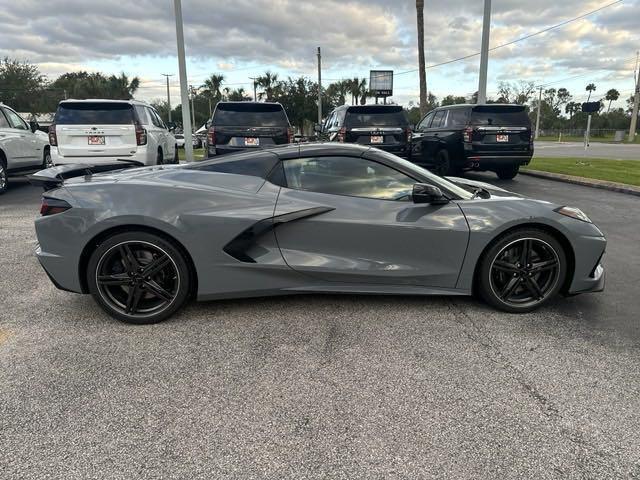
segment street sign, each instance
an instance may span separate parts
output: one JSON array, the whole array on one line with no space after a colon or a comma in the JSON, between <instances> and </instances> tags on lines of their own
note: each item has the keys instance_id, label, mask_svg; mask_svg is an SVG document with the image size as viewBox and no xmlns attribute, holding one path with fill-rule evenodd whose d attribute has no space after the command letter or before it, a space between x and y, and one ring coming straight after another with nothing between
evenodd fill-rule
<instances>
[{"instance_id":1,"label":"street sign","mask_svg":"<svg viewBox=\"0 0 640 480\"><path fill-rule=\"evenodd\" d=\"M601 109L601 104L598 100L598 102L586 102L582 103L582 112L588 113L592 113L597 112Z\"/></svg>"},{"instance_id":2,"label":"street sign","mask_svg":"<svg viewBox=\"0 0 640 480\"><path fill-rule=\"evenodd\" d=\"M370 70L369 90L370 90L374 97L388 97L393 95L393 70Z\"/></svg>"}]
</instances>

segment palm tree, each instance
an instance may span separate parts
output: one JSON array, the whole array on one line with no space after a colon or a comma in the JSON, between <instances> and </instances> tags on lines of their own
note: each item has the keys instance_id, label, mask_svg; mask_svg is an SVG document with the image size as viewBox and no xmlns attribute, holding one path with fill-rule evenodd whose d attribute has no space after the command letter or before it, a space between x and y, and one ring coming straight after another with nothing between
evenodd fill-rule
<instances>
[{"instance_id":1,"label":"palm tree","mask_svg":"<svg viewBox=\"0 0 640 480\"><path fill-rule=\"evenodd\" d=\"M278 75L267 70L264 75L256 78L256 84L264 89L263 91L258 93L258 98L262 100L264 97L266 101L272 101L275 96L275 92L279 84Z\"/></svg>"},{"instance_id":2,"label":"palm tree","mask_svg":"<svg viewBox=\"0 0 640 480\"><path fill-rule=\"evenodd\" d=\"M361 78L355 77L351 80L347 80L348 90L351 95L351 100L352 105L356 105L359 103L364 105L366 102L366 97L368 93L366 85L367 85L366 78Z\"/></svg>"},{"instance_id":3,"label":"palm tree","mask_svg":"<svg viewBox=\"0 0 640 480\"><path fill-rule=\"evenodd\" d=\"M417 22L418 51L419 69L420 99L420 113L423 117L427 112L427 95L426 72L425 61L424 38L424 0L416 0Z\"/></svg>"},{"instance_id":4,"label":"palm tree","mask_svg":"<svg viewBox=\"0 0 640 480\"><path fill-rule=\"evenodd\" d=\"M209 78L205 80L201 87L203 96L208 99L209 105L209 114L211 117L212 111L212 100L219 101L222 97L221 86L225 78L223 74L212 74Z\"/></svg>"},{"instance_id":5,"label":"palm tree","mask_svg":"<svg viewBox=\"0 0 640 480\"><path fill-rule=\"evenodd\" d=\"M589 92L587 102L589 102L590 98L592 92L596 90L596 87L594 83L591 83L587 85L585 90Z\"/></svg>"},{"instance_id":6,"label":"palm tree","mask_svg":"<svg viewBox=\"0 0 640 480\"><path fill-rule=\"evenodd\" d=\"M366 99L369 95L369 91L367 88L367 82L366 78L363 77L360 81L358 87L359 87L360 105L365 105L366 103Z\"/></svg>"},{"instance_id":7,"label":"palm tree","mask_svg":"<svg viewBox=\"0 0 640 480\"><path fill-rule=\"evenodd\" d=\"M608 106L607 113L609 113L612 101L617 101L620 96L620 92L615 89L611 89L607 91L605 98L605 99L610 101Z\"/></svg>"}]
</instances>

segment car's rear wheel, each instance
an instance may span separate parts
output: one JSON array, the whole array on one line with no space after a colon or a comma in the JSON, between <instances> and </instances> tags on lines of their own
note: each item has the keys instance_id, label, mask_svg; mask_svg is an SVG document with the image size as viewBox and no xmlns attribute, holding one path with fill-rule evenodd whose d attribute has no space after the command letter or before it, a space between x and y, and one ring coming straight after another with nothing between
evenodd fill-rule
<instances>
[{"instance_id":1,"label":"car's rear wheel","mask_svg":"<svg viewBox=\"0 0 640 480\"><path fill-rule=\"evenodd\" d=\"M519 165L511 165L513 166L503 167L497 170L496 169L496 173L499 178L503 180L510 180L516 177L519 171Z\"/></svg>"},{"instance_id":2,"label":"car's rear wheel","mask_svg":"<svg viewBox=\"0 0 640 480\"><path fill-rule=\"evenodd\" d=\"M127 323L142 324L156 323L166 319L182 306L187 298L190 285L189 267L181 251L169 241L159 236L144 232L127 232L110 237L99 245L88 260L87 281L91 294L104 310L112 316Z\"/></svg>"},{"instance_id":3,"label":"car's rear wheel","mask_svg":"<svg viewBox=\"0 0 640 480\"><path fill-rule=\"evenodd\" d=\"M156 159L156 165L161 165L164 163L162 150L160 149L158 149Z\"/></svg>"},{"instance_id":4,"label":"car's rear wheel","mask_svg":"<svg viewBox=\"0 0 640 480\"><path fill-rule=\"evenodd\" d=\"M43 156L43 162L42 166L44 170L45 169L53 167L54 165L51 154L49 148L45 148Z\"/></svg>"},{"instance_id":5,"label":"car's rear wheel","mask_svg":"<svg viewBox=\"0 0 640 480\"><path fill-rule=\"evenodd\" d=\"M500 238L490 247L481 260L477 277L479 293L486 302L501 310L517 313L531 311L541 306L558 293L564 282L567 271L566 255L562 246L553 236L544 231L536 229L522 229L510 233Z\"/></svg>"},{"instance_id":6,"label":"car's rear wheel","mask_svg":"<svg viewBox=\"0 0 640 480\"><path fill-rule=\"evenodd\" d=\"M176 164L180 163L179 162L179 152L177 144L175 147L174 155L174 159L173 163Z\"/></svg>"},{"instance_id":7,"label":"car's rear wheel","mask_svg":"<svg viewBox=\"0 0 640 480\"><path fill-rule=\"evenodd\" d=\"M443 176L450 175L451 170L451 163L449 155L446 150L442 149L436 153L434 171L437 175Z\"/></svg>"},{"instance_id":8,"label":"car's rear wheel","mask_svg":"<svg viewBox=\"0 0 640 480\"><path fill-rule=\"evenodd\" d=\"M6 164L3 158L0 157L0 194L5 193L8 187L8 175L6 169Z\"/></svg>"}]
</instances>

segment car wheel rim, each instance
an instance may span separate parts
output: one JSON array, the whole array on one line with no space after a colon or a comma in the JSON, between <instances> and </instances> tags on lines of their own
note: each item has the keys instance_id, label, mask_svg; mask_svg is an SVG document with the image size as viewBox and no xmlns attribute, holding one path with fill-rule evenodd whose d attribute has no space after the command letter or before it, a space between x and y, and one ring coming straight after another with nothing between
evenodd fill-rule
<instances>
[{"instance_id":1,"label":"car wheel rim","mask_svg":"<svg viewBox=\"0 0 640 480\"><path fill-rule=\"evenodd\" d=\"M110 248L101 258L96 269L96 282L99 294L105 302L115 310L125 315L138 318L148 317L159 313L165 310L174 303L180 287L180 276L175 262L166 251L151 243L139 241L127 241Z\"/></svg>"},{"instance_id":2,"label":"car wheel rim","mask_svg":"<svg viewBox=\"0 0 640 480\"><path fill-rule=\"evenodd\" d=\"M492 261L489 276L490 285L493 292L499 300L510 306L517 307L531 307L545 300L554 290L560 278L560 262L558 254L552 246L542 240L534 238L524 238L513 241L502 248Z\"/></svg>"},{"instance_id":3,"label":"car wheel rim","mask_svg":"<svg viewBox=\"0 0 640 480\"><path fill-rule=\"evenodd\" d=\"M6 172L3 165L1 163L0 166L0 191L4 190L6 187L7 183L7 179Z\"/></svg>"},{"instance_id":4,"label":"car wheel rim","mask_svg":"<svg viewBox=\"0 0 640 480\"><path fill-rule=\"evenodd\" d=\"M51 155L48 152L45 156L45 160L44 165L45 168L50 168L54 166L53 163Z\"/></svg>"}]
</instances>

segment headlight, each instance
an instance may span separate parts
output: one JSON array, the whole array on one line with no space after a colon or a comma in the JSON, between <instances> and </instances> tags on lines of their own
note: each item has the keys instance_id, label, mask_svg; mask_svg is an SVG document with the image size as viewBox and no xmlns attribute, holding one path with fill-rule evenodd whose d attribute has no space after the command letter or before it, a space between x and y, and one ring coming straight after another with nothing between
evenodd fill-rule
<instances>
[{"instance_id":1,"label":"headlight","mask_svg":"<svg viewBox=\"0 0 640 480\"><path fill-rule=\"evenodd\" d=\"M589 217L583 212L579 209L574 207L563 206L556 209L554 211L560 214L577 219L578 220L583 221L588 223L592 223Z\"/></svg>"}]
</instances>

